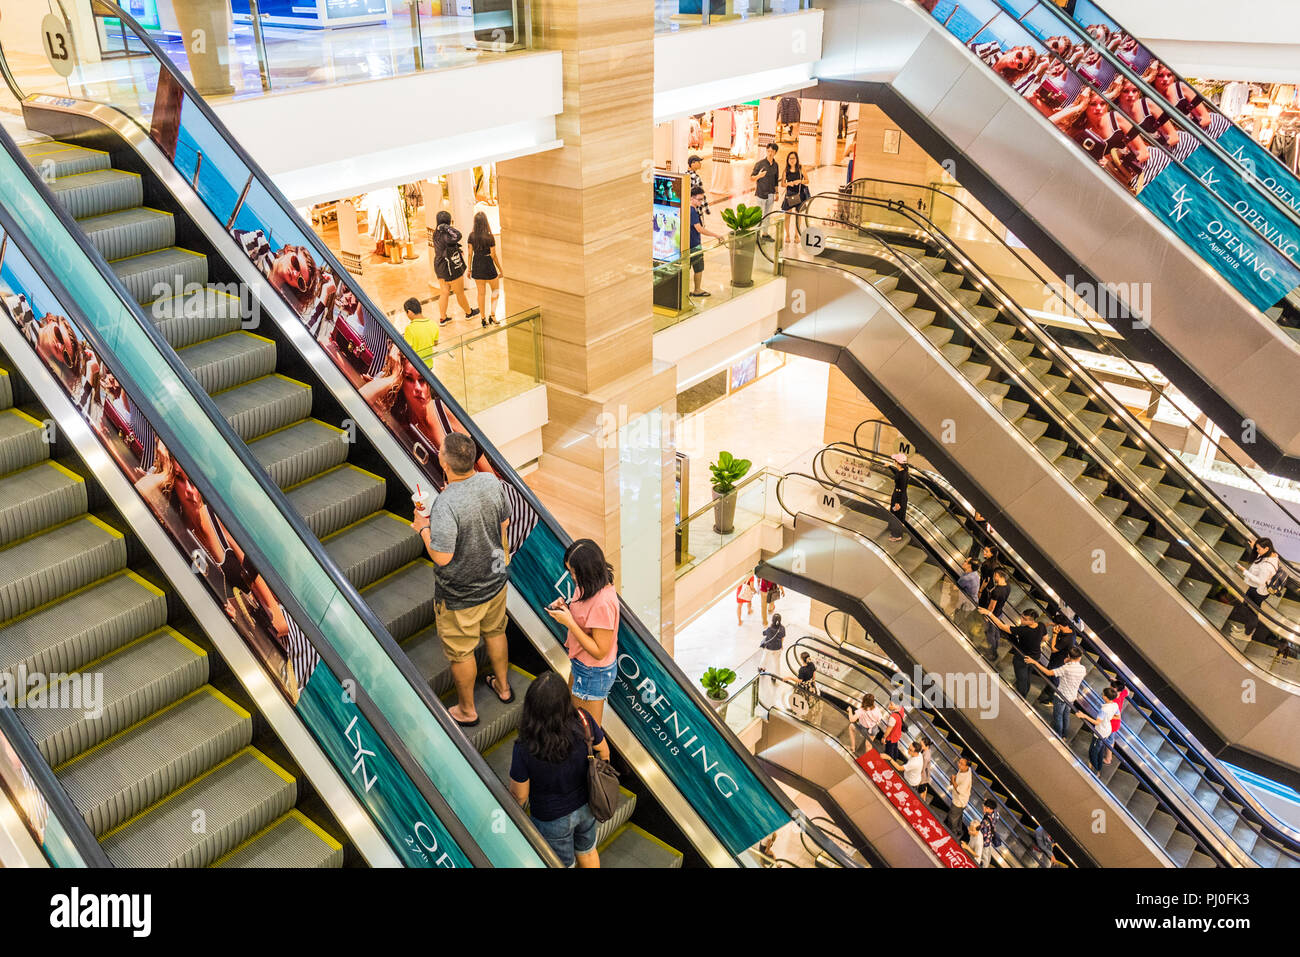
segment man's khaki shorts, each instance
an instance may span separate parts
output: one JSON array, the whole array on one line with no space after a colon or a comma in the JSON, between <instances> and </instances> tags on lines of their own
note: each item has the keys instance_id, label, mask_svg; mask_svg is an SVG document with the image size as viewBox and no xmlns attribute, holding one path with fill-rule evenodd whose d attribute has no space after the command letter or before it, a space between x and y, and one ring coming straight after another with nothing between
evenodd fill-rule
<instances>
[{"instance_id":1,"label":"man's khaki shorts","mask_svg":"<svg viewBox=\"0 0 1300 957\"><path fill-rule=\"evenodd\" d=\"M506 589L504 585L493 598L481 604L461 609L448 609L443 601L439 600L435 607L435 619L438 636L441 640L447 659L452 662L465 660L473 656L481 638L504 634L506 630Z\"/></svg>"}]
</instances>

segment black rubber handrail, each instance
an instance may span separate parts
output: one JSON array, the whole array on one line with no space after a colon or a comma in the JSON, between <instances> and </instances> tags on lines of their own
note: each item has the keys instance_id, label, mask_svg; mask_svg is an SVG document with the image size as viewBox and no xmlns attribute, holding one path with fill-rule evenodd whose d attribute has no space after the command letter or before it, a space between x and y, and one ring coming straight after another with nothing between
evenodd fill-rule
<instances>
[{"instance_id":1,"label":"black rubber handrail","mask_svg":"<svg viewBox=\"0 0 1300 957\"><path fill-rule=\"evenodd\" d=\"M358 706L447 830L475 866L489 866L490 862L379 709L288 586L274 564L264 555L255 537L249 534L240 516L230 509L191 457L186 443L177 436L159 413L150 396L140 392L132 378L123 372L119 361L81 307L24 234L17 230L7 210L0 206L0 227L39 273L58 302L101 359L182 467L263 576L339 682L352 680ZM253 464L245 447L231 445L251 473L267 484L266 473ZM29 168L17 159L7 134L0 130L0 140L26 173ZM115 289L122 302L138 309L130 295L121 287ZM159 355L164 364L179 363L169 349ZM136 320L151 331L153 325L137 314ZM84 237L69 230L75 241ZM52 197L41 197L56 206ZM96 267L101 264L87 254Z\"/></svg>"}]
</instances>

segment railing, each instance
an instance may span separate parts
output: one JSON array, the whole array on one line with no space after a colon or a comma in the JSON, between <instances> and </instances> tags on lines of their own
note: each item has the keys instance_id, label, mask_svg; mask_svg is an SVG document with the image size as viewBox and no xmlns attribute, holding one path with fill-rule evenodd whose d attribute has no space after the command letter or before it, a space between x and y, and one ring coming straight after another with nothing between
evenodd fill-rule
<instances>
[{"instance_id":1,"label":"railing","mask_svg":"<svg viewBox=\"0 0 1300 957\"><path fill-rule=\"evenodd\" d=\"M675 32L681 29L747 20L756 17L791 13L810 8L812 0L655 0L655 33Z\"/></svg>"},{"instance_id":2,"label":"railing","mask_svg":"<svg viewBox=\"0 0 1300 957\"><path fill-rule=\"evenodd\" d=\"M776 472L766 469L762 469L745 477L731 493L693 511L677 523L676 530L679 552L676 574L679 578L746 532L778 514L774 495ZM727 508L726 499L733 501L734 515L731 526L725 529L719 523Z\"/></svg>"},{"instance_id":3,"label":"railing","mask_svg":"<svg viewBox=\"0 0 1300 957\"><path fill-rule=\"evenodd\" d=\"M653 267L653 280L656 290L666 286L690 285L694 282L693 262L703 260L702 287L706 295L687 295L687 307L680 311L658 311L654 318L654 332L659 332L699 315L709 309L730 301L778 277L779 273L772 260L759 253L757 243L770 247L774 241L778 245L784 241L784 224L779 218L774 224L769 220L764 221L765 234L757 231L742 235L728 233L720 239L707 238L694 250L671 262L656 262ZM749 275L746 285L735 285L736 268Z\"/></svg>"},{"instance_id":4,"label":"railing","mask_svg":"<svg viewBox=\"0 0 1300 957\"><path fill-rule=\"evenodd\" d=\"M304 29L316 18L316 3L297 5L284 16L261 12L258 0L185 0L172 4L176 20L143 24L153 39L191 80L199 93L210 100L280 93L311 87L381 79L472 64L532 47L530 0L474 0L472 6L428 0L394 0L391 16L351 17L352 24L327 19L324 26L343 26L347 29ZM61 77L48 65L40 34L7 36L7 51L26 55L16 67L17 81L25 90L106 100L127 111L151 109L159 72L146 47L114 4L92 0L90 6L98 36L69 33L75 63L69 76ZM0 9L25 3L29 0L2 0ZM188 40L202 30L203 43Z\"/></svg>"},{"instance_id":5,"label":"railing","mask_svg":"<svg viewBox=\"0 0 1300 957\"><path fill-rule=\"evenodd\" d=\"M533 389L543 378L540 311L535 308L506 320L503 325L460 337L445 347L438 347L420 357L456 400L471 415Z\"/></svg>"}]
</instances>

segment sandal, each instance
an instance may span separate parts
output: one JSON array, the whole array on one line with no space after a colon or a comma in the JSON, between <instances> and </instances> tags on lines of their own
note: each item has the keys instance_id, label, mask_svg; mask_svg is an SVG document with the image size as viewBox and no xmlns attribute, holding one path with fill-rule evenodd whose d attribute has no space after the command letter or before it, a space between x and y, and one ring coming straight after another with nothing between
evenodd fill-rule
<instances>
[{"instance_id":1,"label":"sandal","mask_svg":"<svg viewBox=\"0 0 1300 957\"><path fill-rule=\"evenodd\" d=\"M515 700L515 694L509 686L508 680L506 684L509 693L508 697L502 698L497 690L495 674L489 674L485 679L485 683L497 696L499 701L503 704L512 704Z\"/></svg>"},{"instance_id":2,"label":"sandal","mask_svg":"<svg viewBox=\"0 0 1300 957\"><path fill-rule=\"evenodd\" d=\"M448 712L458 726L462 728L472 728L480 724L480 719L477 717L470 721L463 721L457 717L449 708Z\"/></svg>"}]
</instances>

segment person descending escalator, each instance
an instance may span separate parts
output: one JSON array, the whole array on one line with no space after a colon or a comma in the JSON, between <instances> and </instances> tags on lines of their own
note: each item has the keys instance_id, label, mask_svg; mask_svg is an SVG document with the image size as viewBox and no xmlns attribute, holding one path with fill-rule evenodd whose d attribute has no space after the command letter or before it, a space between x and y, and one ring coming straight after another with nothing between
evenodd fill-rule
<instances>
[{"instance_id":1,"label":"person descending escalator","mask_svg":"<svg viewBox=\"0 0 1300 957\"><path fill-rule=\"evenodd\" d=\"M890 467L893 484L889 506L890 516L890 542L898 542L903 540L903 534L906 528L905 521L908 502L908 489L910 477L906 454L900 452L893 455Z\"/></svg>"},{"instance_id":2,"label":"person descending escalator","mask_svg":"<svg viewBox=\"0 0 1300 957\"><path fill-rule=\"evenodd\" d=\"M1239 566L1243 571L1245 580L1244 600L1234 608L1228 620L1242 624L1247 638L1253 640L1259 623L1258 610L1269 597L1274 581L1281 573L1281 559L1269 538L1258 538L1248 549Z\"/></svg>"}]
</instances>

